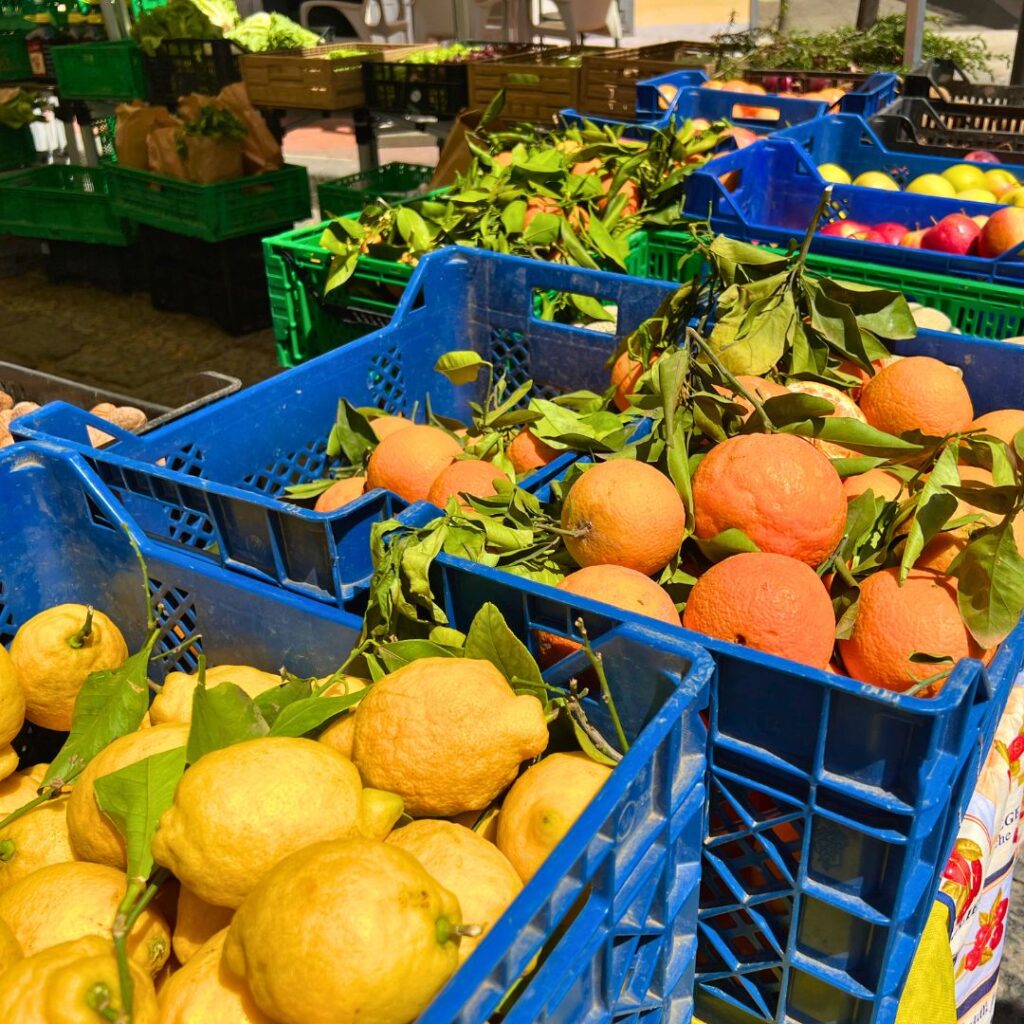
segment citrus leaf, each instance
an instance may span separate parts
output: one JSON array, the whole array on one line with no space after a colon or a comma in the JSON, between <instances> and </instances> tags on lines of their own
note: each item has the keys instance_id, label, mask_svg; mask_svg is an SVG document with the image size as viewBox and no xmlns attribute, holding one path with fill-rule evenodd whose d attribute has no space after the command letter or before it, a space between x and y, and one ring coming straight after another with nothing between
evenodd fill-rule
<instances>
[{"instance_id":1,"label":"citrus leaf","mask_svg":"<svg viewBox=\"0 0 1024 1024\"><path fill-rule=\"evenodd\" d=\"M432 629L427 638L434 643L451 650L460 650L464 647L466 638L464 633L449 627L445 627L439 626Z\"/></svg>"},{"instance_id":2,"label":"citrus leaf","mask_svg":"<svg viewBox=\"0 0 1024 1024\"><path fill-rule=\"evenodd\" d=\"M528 649L515 635L496 606L489 602L483 605L474 617L467 635L464 651L464 657L490 661L509 680L518 678L528 682L543 683L543 678L536 661Z\"/></svg>"},{"instance_id":3,"label":"citrus leaf","mask_svg":"<svg viewBox=\"0 0 1024 1024\"><path fill-rule=\"evenodd\" d=\"M365 459L377 444L377 438L373 431L368 418L344 399L339 399L335 421L327 440L326 453L328 457L334 459L343 454L350 465L361 466Z\"/></svg>"},{"instance_id":4,"label":"citrus leaf","mask_svg":"<svg viewBox=\"0 0 1024 1024\"><path fill-rule=\"evenodd\" d=\"M467 384L476 381L481 367L489 365L478 352L470 350L456 350L444 354L435 362L434 370L444 375L452 384L459 385Z\"/></svg>"},{"instance_id":5,"label":"citrus leaf","mask_svg":"<svg viewBox=\"0 0 1024 1024\"><path fill-rule=\"evenodd\" d=\"M402 667L414 661L429 657L441 657L448 658L456 656L452 650L429 640L415 639L401 640L379 645L376 652L389 672L393 672Z\"/></svg>"},{"instance_id":6,"label":"citrus leaf","mask_svg":"<svg viewBox=\"0 0 1024 1024\"><path fill-rule=\"evenodd\" d=\"M192 715L187 745L187 757L189 764L193 764L206 753L247 740L267 735L269 726L251 697L235 683L225 682L211 688L199 683L193 695Z\"/></svg>"},{"instance_id":7,"label":"citrus leaf","mask_svg":"<svg viewBox=\"0 0 1024 1024\"><path fill-rule=\"evenodd\" d=\"M302 500L317 497L338 482L336 479L322 479L306 483L293 485L285 488L284 493L287 497L298 500Z\"/></svg>"},{"instance_id":8,"label":"citrus leaf","mask_svg":"<svg viewBox=\"0 0 1024 1024\"><path fill-rule=\"evenodd\" d=\"M558 239L563 218L553 213L539 212L523 230L523 241L532 246L546 247L551 245Z\"/></svg>"},{"instance_id":9,"label":"citrus leaf","mask_svg":"<svg viewBox=\"0 0 1024 1024\"><path fill-rule=\"evenodd\" d=\"M274 687L259 694L253 698L254 704L267 723L271 728L285 707L312 695L312 680L291 677L278 686Z\"/></svg>"},{"instance_id":10,"label":"citrus leaf","mask_svg":"<svg viewBox=\"0 0 1024 1024\"><path fill-rule=\"evenodd\" d=\"M67 781L82 771L88 762L114 740L138 728L148 708L148 671L151 652L157 636L155 631L142 649L129 657L120 668L92 673L88 676L75 701L70 732L65 742L45 773L41 786L46 786L58 780Z\"/></svg>"},{"instance_id":11,"label":"citrus leaf","mask_svg":"<svg viewBox=\"0 0 1024 1024\"><path fill-rule=\"evenodd\" d=\"M582 751L589 758L599 764L613 768L617 766L618 762L598 749L591 738L575 719L570 718L576 739Z\"/></svg>"},{"instance_id":12,"label":"citrus leaf","mask_svg":"<svg viewBox=\"0 0 1024 1024\"><path fill-rule=\"evenodd\" d=\"M616 318L615 312L609 310L599 301L594 297L580 294L572 293L570 299L572 303L580 313L594 321L601 322L614 322Z\"/></svg>"},{"instance_id":13,"label":"citrus leaf","mask_svg":"<svg viewBox=\"0 0 1024 1024\"><path fill-rule=\"evenodd\" d=\"M1013 444L1014 450L1018 458L1024 461L1024 428L1013 437Z\"/></svg>"},{"instance_id":14,"label":"citrus leaf","mask_svg":"<svg viewBox=\"0 0 1024 1024\"><path fill-rule=\"evenodd\" d=\"M419 214L410 206L402 206L397 209L396 224L399 233L405 242L414 249L422 251L432 248L433 236L427 224Z\"/></svg>"},{"instance_id":15,"label":"citrus leaf","mask_svg":"<svg viewBox=\"0 0 1024 1024\"><path fill-rule=\"evenodd\" d=\"M128 877L134 879L147 879L154 868L151 846L161 815L171 806L177 785L186 768L186 750L183 746L155 754L94 780L93 786L96 802L125 841Z\"/></svg>"},{"instance_id":16,"label":"citrus leaf","mask_svg":"<svg viewBox=\"0 0 1024 1024\"><path fill-rule=\"evenodd\" d=\"M269 736L303 737L318 730L333 718L355 707L369 691L369 687L358 691L347 695L327 697L319 696L308 697L291 704L283 710L270 730Z\"/></svg>"},{"instance_id":17,"label":"citrus leaf","mask_svg":"<svg viewBox=\"0 0 1024 1024\"><path fill-rule=\"evenodd\" d=\"M801 436L817 438L838 443L853 450L876 456L899 456L922 450L921 446L910 441L882 432L862 421L845 417L830 416L791 424L781 429Z\"/></svg>"},{"instance_id":18,"label":"citrus leaf","mask_svg":"<svg viewBox=\"0 0 1024 1024\"><path fill-rule=\"evenodd\" d=\"M501 214L501 222L507 233L519 233L523 231L527 204L524 200L517 199L507 204Z\"/></svg>"},{"instance_id":19,"label":"citrus leaf","mask_svg":"<svg viewBox=\"0 0 1024 1024\"><path fill-rule=\"evenodd\" d=\"M737 528L730 528L707 540L695 539L702 552L709 560L718 561L738 553L751 552L757 552L761 550L743 531Z\"/></svg>"},{"instance_id":20,"label":"citrus leaf","mask_svg":"<svg viewBox=\"0 0 1024 1024\"><path fill-rule=\"evenodd\" d=\"M782 427L792 423L819 417L829 416L834 410L834 404L825 399L810 394L795 393L771 397L761 402L762 407L775 427ZM752 422L757 418L751 417Z\"/></svg>"},{"instance_id":21,"label":"citrus leaf","mask_svg":"<svg viewBox=\"0 0 1024 1024\"><path fill-rule=\"evenodd\" d=\"M1002 641L1016 625L1024 612L1024 559L1018 549L1011 519L1007 519L997 526L976 531L965 548L952 563L949 572L958 579L958 605L965 623L974 637L983 648L989 648Z\"/></svg>"},{"instance_id":22,"label":"citrus leaf","mask_svg":"<svg viewBox=\"0 0 1024 1024\"><path fill-rule=\"evenodd\" d=\"M917 499L900 565L899 580L901 586L926 544L941 530L957 507L957 498L946 489L958 485L960 481L957 465L957 450L950 444L943 451L925 482Z\"/></svg>"},{"instance_id":23,"label":"citrus leaf","mask_svg":"<svg viewBox=\"0 0 1024 1024\"><path fill-rule=\"evenodd\" d=\"M995 514L1001 517L1008 515L1015 505L1019 492L1016 486L995 486L969 482L956 486L949 486L948 489L952 494L976 507Z\"/></svg>"}]
</instances>

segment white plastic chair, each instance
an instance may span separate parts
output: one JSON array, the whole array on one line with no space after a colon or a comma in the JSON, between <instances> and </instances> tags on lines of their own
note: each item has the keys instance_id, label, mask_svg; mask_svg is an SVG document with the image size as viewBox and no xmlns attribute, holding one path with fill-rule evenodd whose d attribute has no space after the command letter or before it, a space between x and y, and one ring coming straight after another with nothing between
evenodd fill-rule
<instances>
[{"instance_id":1,"label":"white plastic chair","mask_svg":"<svg viewBox=\"0 0 1024 1024\"><path fill-rule=\"evenodd\" d=\"M357 38L362 41L410 42L410 17L404 0L304 0L299 9L299 22L305 27L310 27L310 12L318 8L327 8L342 14L351 27Z\"/></svg>"},{"instance_id":2,"label":"white plastic chair","mask_svg":"<svg viewBox=\"0 0 1024 1024\"><path fill-rule=\"evenodd\" d=\"M586 35L591 34L607 35L613 37L614 43L617 47L623 34L620 15L616 0L539 0L538 8L530 10L530 28L531 38L542 40L547 37L566 40L571 44L582 44ZM549 1L556 10L544 7Z\"/></svg>"}]
</instances>

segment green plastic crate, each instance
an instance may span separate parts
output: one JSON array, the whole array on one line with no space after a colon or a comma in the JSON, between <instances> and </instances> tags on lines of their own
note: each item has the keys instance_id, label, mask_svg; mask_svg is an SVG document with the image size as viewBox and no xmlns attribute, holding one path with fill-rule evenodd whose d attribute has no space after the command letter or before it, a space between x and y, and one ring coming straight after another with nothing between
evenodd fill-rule
<instances>
[{"instance_id":1,"label":"green plastic crate","mask_svg":"<svg viewBox=\"0 0 1024 1024\"><path fill-rule=\"evenodd\" d=\"M27 80L33 77L32 71L25 43L26 32L21 30L6 30L0 32L0 82Z\"/></svg>"},{"instance_id":2,"label":"green plastic crate","mask_svg":"<svg viewBox=\"0 0 1024 1024\"><path fill-rule=\"evenodd\" d=\"M81 43L53 47L52 52L58 90L62 98L99 101L146 99L147 95L141 52L137 44L129 39L109 42Z\"/></svg>"},{"instance_id":3,"label":"green plastic crate","mask_svg":"<svg viewBox=\"0 0 1024 1024\"><path fill-rule=\"evenodd\" d=\"M320 246L319 240L329 221L314 226L296 229L264 240L264 251L273 326L279 361L283 367L290 368L386 325L389 321L414 269L410 266L371 257L360 257L355 273L344 286L335 289L324 299L323 292L332 255ZM631 238L627 268L630 274L643 275L648 262L646 233L638 230ZM357 217L358 213L343 215Z\"/></svg>"},{"instance_id":4,"label":"green plastic crate","mask_svg":"<svg viewBox=\"0 0 1024 1024\"><path fill-rule=\"evenodd\" d=\"M36 151L30 127L26 126L20 129L12 129L0 126L0 171L7 171L32 166L36 159Z\"/></svg>"},{"instance_id":5,"label":"green plastic crate","mask_svg":"<svg viewBox=\"0 0 1024 1024\"><path fill-rule=\"evenodd\" d=\"M392 162L378 168L323 182L318 185L319 208L324 217L360 208L368 201L379 199L392 203L407 199L430 180L436 169L432 167L398 162Z\"/></svg>"},{"instance_id":6,"label":"green plastic crate","mask_svg":"<svg viewBox=\"0 0 1024 1024\"><path fill-rule=\"evenodd\" d=\"M58 165L48 165L0 179L0 233L48 239L102 243L110 245L128 245L134 239L134 227L116 215L110 199L108 173L105 169Z\"/></svg>"},{"instance_id":7,"label":"green plastic crate","mask_svg":"<svg viewBox=\"0 0 1024 1024\"><path fill-rule=\"evenodd\" d=\"M286 165L279 170L214 184L205 185L118 166L109 167L114 208L118 215L133 221L172 232L213 242L256 233L265 228L275 228L285 222L302 220L310 215L310 196L307 172L305 167Z\"/></svg>"},{"instance_id":8,"label":"green plastic crate","mask_svg":"<svg viewBox=\"0 0 1024 1024\"><path fill-rule=\"evenodd\" d=\"M888 267L834 257L809 254L807 266L817 274L883 288L898 289L910 300L940 310L962 334L992 340L999 340L1024 335L1024 301L1021 290L1013 287L974 280L969 281L927 272ZM699 271L703 261L696 254L692 236L685 231L657 230L649 234L644 250L645 266L637 274L667 281L688 279Z\"/></svg>"}]
</instances>

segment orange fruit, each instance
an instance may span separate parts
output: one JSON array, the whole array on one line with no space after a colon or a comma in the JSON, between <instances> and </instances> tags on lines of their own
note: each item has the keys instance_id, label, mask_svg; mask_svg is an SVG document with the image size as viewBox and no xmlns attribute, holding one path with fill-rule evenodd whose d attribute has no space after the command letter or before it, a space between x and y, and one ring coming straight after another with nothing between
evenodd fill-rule
<instances>
[{"instance_id":1,"label":"orange fruit","mask_svg":"<svg viewBox=\"0 0 1024 1024\"><path fill-rule=\"evenodd\" d=\"M618 565L601 564L588 566L568 575L557 586L561 590L646 616L675 626L679 626L680 618L672 598L661 586L640 572ZM577 643L561 636L539 632L538 641L542 661L548 665L567 656L580 647Z\"/></svg>"},{"instance_id":2,"label":"orange fruit","mask_svg":"<svg viewBox=\"0 0 1024 1024\"><path fill-rule=\"evenodd\" d=\"M534 470L547 465L563 453L549 446L527 427L519 432L508 447L507 453L517 477L525 475Z\"/></svg>"},{"instance_id":3,"label":"orange fruit","mask_svg":"<svg viewBox=\"0 0 1024 1024\"><path fill-rule=\"evenodd\" d=\"M528 201L523 223L524 231L539 213L545 213L560 214L561 209L557 201L549 197L543 196L533 196Z\"/></svg>"},{"instance_id":4,"label":"orange fruit","mask_svg":"<svg viewBox=\"0 0 1024 1024\"><path fill-rule=\"evenodd\" d=\"M751 434L734 436L718 444L703 458L693 477L696 537L707 540L732 527L743 531L762 551L793 557L815 567L832 553L842 537L846 516L846 500L841 479L827 457L802 438L789 434Z\"/></svg>"},{"instance_id":5,"label":"orange fruit","mask_svg":"<svg viewBox=\"0 0 1024 1024\"><path fill-rule=\"evenodd\" d=\"M868 490L872 491L876 497L880 497L887 501L897 501L903 487L902 481L892 473L880 468L872 468L863 473L845 478L843 482L843 489L847 502L851 501Z\"/></svg>"},{"instance_id":6,"label":"orange fruit","mask_svg":"<svg viewBox=\"0 0 1024 1024\"><path fill-rule=\"evenodd\" d=\"M615 390L612 401L621 412L631 407L628 398L633 392L644 371L642 362L632 357L628 349L624 349L616 359L612 367L610 381ZM656 356L652 355L649 365L653 365L656 360Z\"/></svg>"},{"instance_id":7,"label":"orange fruit","mask_svg":"<svg viewBox=\"0 0 1024 1024\"><path fill-rule=\"evenodd\" d=\"M870 424L880 430L897 436L916 429L929 436L942 436L967 429L974 419L973 404L959 371L931 357L913 355L883 368L864 386L860 400L860 406Z\"/></svg>"},{"instance_id":8,"label":"orange fruit","mask_svg":"<svg viewBox=\"0 0 1024 1024\"><path fill-rule=\"evenodd\" d=\"M852 419L866 423L866 417L851 397L838 389L828 385L814 381L792 381L788 386L789 392L806 394L826 400L832 404L834 410L828 416ZM858 453L836 443L818 439L810 439L812 444L830 458L839 458L856 457Z\"/></svg>"},{"instance_id":9,"label":"orange fruit","mask_svg":"<svg viewBox=\"0 0 1024 1024\"><path fill-rule=\"evenodd\" d=\"M700 633L823 669L830 663L834 645L835 619L829 594L816 573L805 563L784 555L759 552L736 554L714 565L701 576L691 591L683 616L683 625Z\"/></svg>"},{"instance_id":10,"label":"orange fruit","mask_svg":"<svg viewBox=\"0 0 1024 1024\"><path fill-rule=\"evenodd\" d=\"M849 390L854 399L859 400L863 385L867 383L880 369L905 357L894 355L872 361L873 372L869 373L859 366L848 359L841 359L836 370L846 375L858 378L860 385Z\"/></svg>"},{"instance_id":11,"label":"orange fruit","mask_svg":"<svg viewBox=\"0 0 1024 1024\"><path fill-rule=\"evenodd\" d=\"M481 460L467 459L453 462L441 471L430 487L427 500L441 508L445 507L449 498L469 494L475 497L487 497L497 494L494 480L504 475L490 463ZM469 503L460 497L459 502L461 508L470 508Z\"/></svg>"},{"instance_id":12,"label":"orange fruit","mask_svg":"<svg viewBox=\"0 0 1024 1024\"><path fill-rule=\"evenodd\" d=\"M641 198L638 185L633 181L627 178L619 187L618 194L625 194L627 198L620 214L621 218L634 215L639 211L641 204ZM614 178L609 175L602 179L602 187L605 193L609 192ZM608 204L611 197L607 195L597 201L596 205L599 210L603 210Z\"/></svg>"},{"instance_id":13,"label":"orange fruit","mask_svg":"<svg viewBox=\"0 0 1024 1024\"><path fill-rule=\"evenodd\" d=\"M509 166L512 164L514 157L512 152L505 150L494 154L493 158L496 164L503 167Z\"/></svg>"},{"instance_id":14,"label":"orange fruit","mask_svg":"<svg viewBox=\"0 0 1024 1024\"><path fill-rule=\"evenodd\" d=\"M976 418L971 424L971 429L981 430L987 435L996 437L1008 444L1012 444L1014 436L1024 428L1024 410L1018 409L1002 409L990 412Z\"/></svg>"},{"instance_id":15,"label":"orange fruit","mask_svg":"<svg viewBox=\"0 0 1024 1024\"><path fill-rule=\"evenodd\" d=\"M314 507L315 511L323 513L332 511L354 501L365 492L366 476L357 475L338 481L320 495L318 497Z\"/></svg>"},{"instance_id":16,"label":"orange fruit","mask_svg":"<svg viewBox=\"0 0 1024 1024\"><path fill-rule=\"evenodd\" d=\"M589 160L576 162L571 169L571 174L582 176L587 176L595 173L603 168L603 162L598 158L593 158Z\"/></svg>"},{"instance_id":17,"label":"orange fruit","mask_svg":"<svg viewBox=\"0 0 1024 1024\"><path fill-rule=\"evenodd\" d=\"M677 553L685 532L685 507L670 479L652 466L629 459L616 459L594 465L572 484L564 502L561 517L561 527L578 535L565 537L566 548L575 562L582 567L603 564L621 565L647 575L661 571Z\"/></svg>"},{"instance_id":18,"label":"orange fruit","mask_svg":"<svg viewBox=\"0 0 1024 1024\"><path fill-rule=\"evenodd\" d=\"M888 568L876 572L862 581L857 615L850 638L839 641L840 654L847 671L856 679L900 693L941 671L951 670L952 665L910 661L914 653L953 658L954 663L965 657L979 657L982 652L969 633L961 618L957 604L956 580L930 570L912 569L902 588L898 583L898 569ZM940 691L944 682L938 679L927 691L931 695Z\"/></svg>"},{"instance_id":19,"label":"orange fruit","mask_svg":"<svg viewBox=\"0 0 1024 1024\"><path fill-rule=\"evenodd\" d=\"M439 428L423 425L413 425L384 438L371 453L367 468L367 490L378 487L392 491L408 501L425 500L434 481L442 470L452 462L462 449L457 440Z\"/></svg>"},{"instance_id":20,"label":"orange fruit","mask_svg":"<svg viewBox=\"0 0 1024 1024\"><path fill-rule=\"evenodd\" d=\"M370 419L370 427L379 441L398 431L402 430L414 425L412 421L401 415L384 415Z\"/></svg>"},{"instance_id":21,"label":"orange fruit","mask_svg":"<svg viewBox=\"0 0 1024 1024\"><path fill-rule=\"evenodd\" d=\"M737 375L736 380L762 404L769 398L785 395L789 393L789 389L783 385L771 380L752 375ZM729 386L716 386L715 390L720 394L729 398L744 409L745 418L754 412L754 405L738 392L734 392Z\"/></svg>"}]
</instances>

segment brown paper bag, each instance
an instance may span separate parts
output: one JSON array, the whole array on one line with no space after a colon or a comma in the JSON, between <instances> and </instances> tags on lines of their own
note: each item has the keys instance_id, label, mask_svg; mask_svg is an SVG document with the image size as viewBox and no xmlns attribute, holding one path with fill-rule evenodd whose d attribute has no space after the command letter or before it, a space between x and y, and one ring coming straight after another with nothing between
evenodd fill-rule
<instances>
[{"instance_id":1,"label":"brown paper bag","mask_svg":"<svg viewBox=\"0 0 1024 1024\"><path fill-rule=\"evenodd\" d=\"M192 93L178 98L177 112L182 121L189 122L199 117L203 107L211 105L217 108L223 108L223 104L215 97L197 93Z\"/></svg>"},{"instance_id":2,"label":"brown paper bag","mask_svg":"<svg viewBox=\"0 0 1024 1024\"><path fill-rule=\"evenodd\" d=\"M475 110L461 112L457 117L442 149L437 166L428 186L428 191L454 184L456 177L469 169L473 155L466 142L466 136L473 133L478 129L484 112Z\"/></svg>"},{"instance_id":3,"label":"brown paper bag","mask_svg":"<svg viewBox=\"0 0 1024 1024\"><path fill-rule=\"evenodd\" d=\"M225 140L193 135L185 135L187 156L185 160L188 178L196 183L208 184L243 177L243 150L241 145Z\"/></svg>"},{"instance_id":4,"label":"brown paper bag","mask_svg":"<svg viewBox=\"0 0 1024 1024\"><path fill-rule=\"evenodd\" d=\"M279 144L270 131L261 113L252 106L248 99L244 83L238 82L224 87L218 95L218 100L246 125L248 133L243 150L244 170L245 174L256 174L279 169L283 166L283 154Z\"/></svg>"},{"instance_id":5,"label":"brown paper bag","mask_svg":"<svg viewBox=\"0 0 1024 1024\"><path fill-rule=\"evenodd\" d=\"M131 104L120 104L116 111L115 148L119 164L123 167L144 170L152 169L149 159L147 140L152 130L163 128L176 128L181 122L162 106L149 106L137 101Z\"/></svg>"},{"instance_id":6,"label":"brown paper bag","mask_svg":"<svg viewBox=\"0 0 1024 1024\"><path fill-rule=\"evenodd\" d=\"M185 163L178 149L181 127L176 126L159 127L150 131L146 139L149 167L152 172L176 178L187 179L188 175Z\"/></svg>"}]
</instances>

